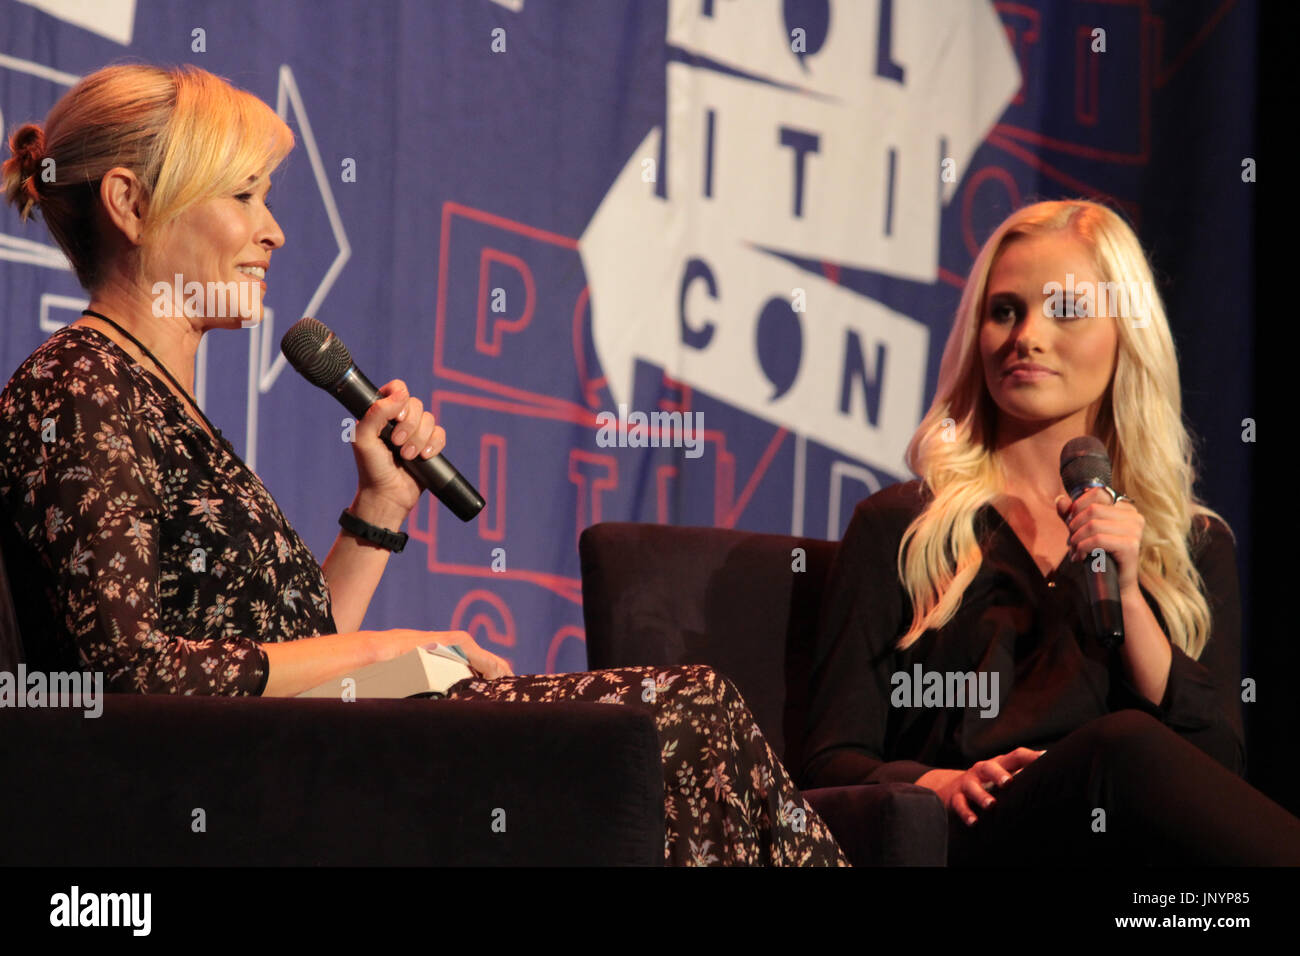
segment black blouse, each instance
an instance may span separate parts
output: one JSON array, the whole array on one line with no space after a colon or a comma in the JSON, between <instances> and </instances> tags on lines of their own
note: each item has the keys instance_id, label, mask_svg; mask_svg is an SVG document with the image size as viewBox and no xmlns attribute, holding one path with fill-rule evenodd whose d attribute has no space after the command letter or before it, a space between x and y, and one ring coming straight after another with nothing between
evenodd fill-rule
<instances>
[{"instance_id":1,"label":"black blouse","mask_svg":"<svg viewBox=\"0 0 1300 956\"><path fill-rule=\"evenodd\" d=\"M913 782L931 768L968 769L974 763L1024 746L1043 748L1098 716L1131 707L1151 714L1237 774L1244 770L1244 740L1240 697L1240 610L1234 546L1228 528L1216 520L1192 539L1192 557L1204 581L1213 620L1210 638L1198 661L1174 646L1164 699L1156 707L1126 680L1119 651L1106 651L1092 635L1084 564L1066 559L1047 577L996 509L985 505L976 518L984 558L954 617L942 629L927 631L904 652L894 646L911 622L911 603L897 576L897 554L904 531L925 505L921 483L915 480L886 488L858 504L830 572L814 654L804 777L809 788L875 782ZM996 672L1000 702L996 716L981 716L981 704L969 701L965 707L891 706L892 675L900 671L914 677L919 662L923 672ZM1164 621L1151 595L1142 591L1163 631Z\"/></svg>"},{"instance_id":2,"label":"black blouse","mask_svg":"<svg viewBox=\"0 0 1300 956\"><path fill-rule=\"evenodd\" d=\"M29 669L102 671L109 691L240 695L261 694L269 672L262 644L335 632L329 591L321 568L261 481L226 441L216 442L190 417L180 398L106 336L94 329L70 326L57 331L18 367L0 397L0 536Z\"/></svg>"}]
</instances>

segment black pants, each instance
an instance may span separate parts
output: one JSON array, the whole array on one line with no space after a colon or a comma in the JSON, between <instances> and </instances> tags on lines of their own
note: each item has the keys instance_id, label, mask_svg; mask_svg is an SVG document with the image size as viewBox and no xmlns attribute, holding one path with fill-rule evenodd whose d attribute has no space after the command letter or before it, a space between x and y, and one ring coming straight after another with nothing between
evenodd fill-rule
<instances>
[{"instance_id":1,"label":"black pants","mask_svg":"<svg viewBox=\"0 0 1300 956\"><path fill-rule=\"evenodd\" d=\"M972 807L978 821L970 827L950 812L949 864L953 866L1053 864L1224 865L1247 866L1300 865L1300 820L1150 715L1126 709L1094 720L1046 748L1046 752L1005 785L991 791L997 802L986 809Z\"/></svg>"}]
</instances>

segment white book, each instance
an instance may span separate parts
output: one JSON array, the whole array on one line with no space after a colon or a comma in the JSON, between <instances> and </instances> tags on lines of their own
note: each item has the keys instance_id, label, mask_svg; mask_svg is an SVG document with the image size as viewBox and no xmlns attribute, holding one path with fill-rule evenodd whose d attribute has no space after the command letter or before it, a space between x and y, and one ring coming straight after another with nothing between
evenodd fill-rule
<instances>
[{"instance_id":1,"label":"white book","mask_svg":"<svg viewBox=\"0 0 1300 956\"><path fill-rule=\"evenodd\" d=\"M302 698L402 698L418 696L445 696L447 689L456 682L475 675L468 664L466 655L458 647L429 643L391 659L362 667L348 674L339 675L296 696ZM349 686L344 683L349 679L355 683Z\"/></svg>"}]
</instances>

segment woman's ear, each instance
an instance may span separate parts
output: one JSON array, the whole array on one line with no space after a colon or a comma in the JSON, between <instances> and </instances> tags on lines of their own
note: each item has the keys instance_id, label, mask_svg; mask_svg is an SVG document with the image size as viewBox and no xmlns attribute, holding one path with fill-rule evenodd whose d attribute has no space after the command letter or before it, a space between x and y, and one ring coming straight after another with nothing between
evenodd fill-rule
<instances>
[{"instance_id":1,"label":"woman's ear","mask_svg":"<svg viewBox=\"0 0 1300 956\"><path fill-rule=\"evenodd\" d=\"M108 221L133 245L140 245L148 202L143 185L134 173L123 167L115 167L103 175L99 191L103 212Z\"/></svg>"}]
</instances>

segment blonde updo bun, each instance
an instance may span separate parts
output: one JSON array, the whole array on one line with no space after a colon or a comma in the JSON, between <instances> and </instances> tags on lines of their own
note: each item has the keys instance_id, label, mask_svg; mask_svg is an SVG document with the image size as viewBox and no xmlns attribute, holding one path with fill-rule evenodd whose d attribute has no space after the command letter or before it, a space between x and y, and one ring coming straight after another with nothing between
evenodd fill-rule
<instances>
[{"instance_id":1,"label":"blonde updo bun","mask_svg":"<svg viewBox=\"0 0 1300 956\"><path fill-rule=\"evenodd\" d=\"M42 162L45 157L45 139L43 130L38 124L28 123L19 127L9 138L11 157L4 162L0 169L3 174L3 186L6 201L17 207L20 217L24 222L33 216L40 202L39 183Z\"/></svg>"}]
</instances>

